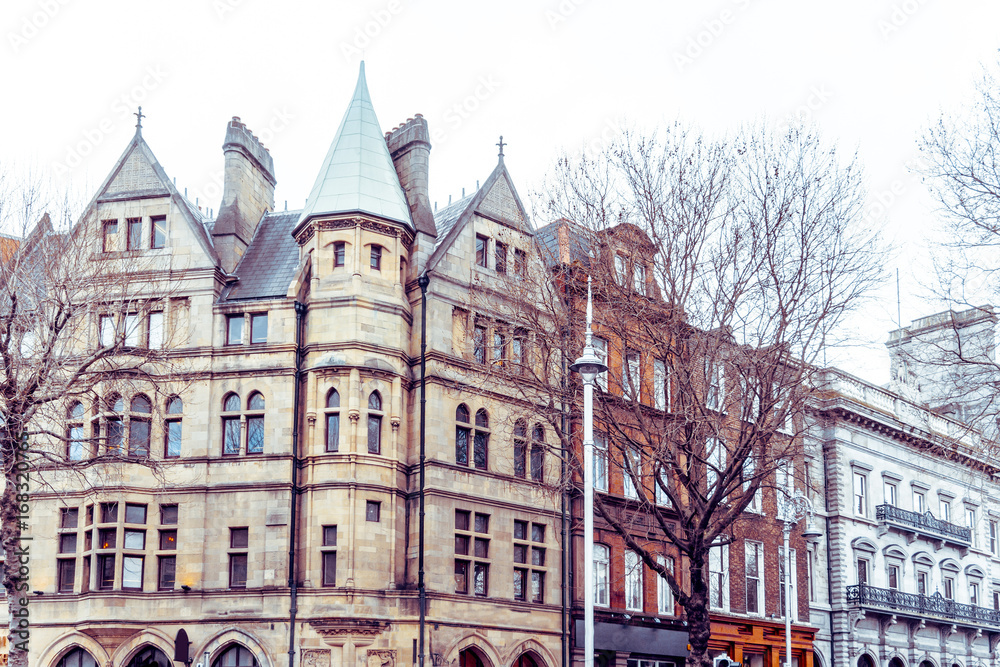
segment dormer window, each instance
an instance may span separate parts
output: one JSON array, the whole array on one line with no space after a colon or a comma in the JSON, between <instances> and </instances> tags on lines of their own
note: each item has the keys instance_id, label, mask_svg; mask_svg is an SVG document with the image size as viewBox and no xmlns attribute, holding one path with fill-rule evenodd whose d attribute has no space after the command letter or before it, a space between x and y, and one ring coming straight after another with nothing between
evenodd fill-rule
<instances>
[{"instance_id":1,"label":"dormer window","mask_svg":"<svg viewBox=\"0 0 1000 667\"><path fill-rule=\"evenodd\" d=\"M380 270L381 266L382 247L378 245L371 245L370 264L370 268L373 270Z\"/></svg>"},{"instance_id":2,"label":"dormer window","mask_svg":"<svg viewBox=\"0 0 1000 667\"><path fill-rule=\"evenodd\" d=\"M345 242L336 242L334 245L334 267L340 267L345 266L346 244Z\"/></svg>"}]
</instances>

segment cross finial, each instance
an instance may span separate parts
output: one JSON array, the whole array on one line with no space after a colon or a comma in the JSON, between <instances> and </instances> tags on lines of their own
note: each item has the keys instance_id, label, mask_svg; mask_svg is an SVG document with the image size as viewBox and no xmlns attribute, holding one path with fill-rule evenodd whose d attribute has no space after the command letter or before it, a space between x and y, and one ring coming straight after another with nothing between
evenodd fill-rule
<instances>
[{"instance_id":1,"label":"cross finial","mask_svg":"<svg viewBox=\"0 0 1000 667\"><path fill-rule=\"evenodd\" d=\"M136 127L137 131L142 129L141 122L142 118L146 117L141 110L141 106L138 107L138 112L135 112L132 114L137 116L137 122Z\"/></svg>"},{"instance_id":2,"label":"cross finial","mask_svg":"<svg viewBox=\"0 0 1000 667\"><path fill-rule=\"evenodd\" d=\"M499 142L495 145L499 145L499 153L498 157L502 160L504 156L503 147L508 144L503 143L503 138L501 134Z\"/></svg>"}]
</instances>

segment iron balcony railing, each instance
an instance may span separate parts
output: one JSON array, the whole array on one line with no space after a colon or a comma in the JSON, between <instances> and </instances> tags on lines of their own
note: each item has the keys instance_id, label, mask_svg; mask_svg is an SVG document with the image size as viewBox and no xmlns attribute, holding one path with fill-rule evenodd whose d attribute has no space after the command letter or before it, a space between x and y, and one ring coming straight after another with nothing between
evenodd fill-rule
<instances>
[{"instance_id":1,"label":"iron balcony railing","mask_svg":"<svg viewBox=\"0 0 1000 667\"><path fill-rule=\"evenodd\" d=\"M876 519L931 536L946 539L951 542L966 546L971 546L971 529L938 519L929 511L922 514L906 510L887 504L883 504L876 507Z\"/></svg>"},{"instance_id":2,"label":"iron balcony railing","mask_svg":"<svg viewBox=\"0 0 1000 667\"><path fill-rule=\"evenodd\" d=\"M938 593L929 596L864 585L847 586L847 601L863 607L871 607L924 617L938 617L951 620L963 621L978 626L1000 627L1000 611L974 605L959 603L943 597Z\"/></svg>"}]
</instances>

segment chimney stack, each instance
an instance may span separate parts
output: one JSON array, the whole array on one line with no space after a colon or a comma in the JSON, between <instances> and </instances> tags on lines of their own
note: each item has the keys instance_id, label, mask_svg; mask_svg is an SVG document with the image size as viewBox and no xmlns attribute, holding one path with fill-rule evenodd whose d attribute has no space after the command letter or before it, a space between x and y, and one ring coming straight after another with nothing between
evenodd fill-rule
<instances>
[{"instance_id":1,"label":"chimney stack","mask_svg":"<svg viewBox=\"0 0 1000 667\"><path fill-rule=\"evenodd\" d=\"M386 134L387 146L406 197L416 231L436 238L436 229L430 204L428 188L430 143L427 123L421 114L417 115Z\"/></svg>"},{"instance_id":2,"label":"chimney stack","mask_svg":"<svg viewBox=\"0 0 1000 667\"><path fill-rule=\"evenodd\" d=\"M223 196L212 234L223 268L227 272L232 272L244 253L264 213L274 210L274 188L276 183L272 158L269 152L238 117L234 116L228 124L223 148L225 161Z\"/></svg>"}]
</instances>

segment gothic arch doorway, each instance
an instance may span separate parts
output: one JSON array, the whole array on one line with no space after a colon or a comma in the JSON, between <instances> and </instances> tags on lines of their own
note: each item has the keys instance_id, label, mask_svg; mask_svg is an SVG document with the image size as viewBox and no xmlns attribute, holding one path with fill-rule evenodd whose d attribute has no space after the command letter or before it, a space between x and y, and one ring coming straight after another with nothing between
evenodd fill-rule
<instances>
[{"instance_id":1,"label":"gothic arch doorway","mask_svg":"<svg viewBox=\"0 0 1000 667\"><path fill-rule=\"evenodd\" d=\"M212 664L212 667L260 667L256 658L250 650L239 644L233 643L226 648Z\"/></svg>"},{"instance_id":2,"label":"gothic arch doorway","mask_svg":"<svg viewBox=\"0 0 1000 667\"><path fill-rule=\"evenodd\" d=\"M61 660L57 663L57 667L97 667L97 663L90 653L81 648L77 647L65 654Z\"/></svg>"},{"instance_id":3,"label":"gothic arch doorway","mask_svg":"<svg viewBox=\"0 0 1000 667\"><path fill-rule=\"evenodd\" d=\"M524 653L512 663L512 667L542 667L538 660L528 653Z\"/></svg>"},{"instance_id":4,"label":"gothic arch doorway","mask_svg":"<svg viewBox=\"0 0 1000 667\"><path fill-rule=\"evenodd\" d=\"M473 647L469 647L460 652L459 661L459 667L487 667L488 664L479 651Z\"/></svg>"},{"instance_id":5,"label":"gothic arch doorway","mask_svg":"<svg viewBox=\"0 0 1000 667\"><path fill-rule=\"evenodd\" d=\"M173 664L162 651L151 645L145 645L136 653L128 663L126 667L173 667Z\"/></svg>"}]
</instances>

